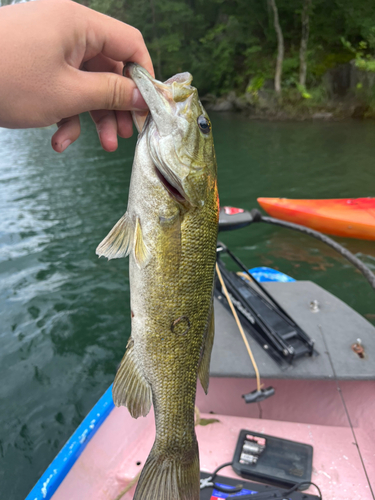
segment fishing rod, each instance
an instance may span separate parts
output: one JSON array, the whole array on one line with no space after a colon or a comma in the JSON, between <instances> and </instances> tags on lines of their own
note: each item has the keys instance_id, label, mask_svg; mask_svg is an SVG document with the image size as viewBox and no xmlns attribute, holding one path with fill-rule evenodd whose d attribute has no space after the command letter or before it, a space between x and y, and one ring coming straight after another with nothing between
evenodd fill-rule
<instances>
[{"instance_id":1,"label":"fishing rod","mask_svg":"<svg viewBox=\"0 0 375 500\"><path fill-rule=\"evenodd\" d=\"M220 211L219 231L226 231L245 227L253 223L257 223L261 222L275 225L301 232L321 241L335 250L344 257L360 271L375 291L375 275L365 264L352 253L334 240L319 232L308 227L284 221L271 217L263 216L258 209L253 209L249 211L232 207L222 207Z\"/></svg>"}]
</instances>

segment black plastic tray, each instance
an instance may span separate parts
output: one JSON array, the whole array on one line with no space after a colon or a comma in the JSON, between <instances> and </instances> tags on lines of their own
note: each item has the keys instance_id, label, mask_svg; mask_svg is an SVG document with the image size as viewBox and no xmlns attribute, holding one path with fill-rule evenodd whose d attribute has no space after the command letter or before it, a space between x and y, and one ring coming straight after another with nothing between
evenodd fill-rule
<instances>
[{"instance_id":1,"label":"black plastic tray","mask_svg":"<svg viewBox=\"0 0 375 500\"><path fill-rule=\"evenodd\" d=\"M313 448L309 445L254 432L250 430L241 430L238 439L233 459L233 468L240 476L273 485L289 488L298 483L306 481L311 481ZM240 463L240 458L244 442L248 434L261 439L265 439L266 445L264 450L259 456L257 463L251 465Z\"/></svg>"}]
</instances>

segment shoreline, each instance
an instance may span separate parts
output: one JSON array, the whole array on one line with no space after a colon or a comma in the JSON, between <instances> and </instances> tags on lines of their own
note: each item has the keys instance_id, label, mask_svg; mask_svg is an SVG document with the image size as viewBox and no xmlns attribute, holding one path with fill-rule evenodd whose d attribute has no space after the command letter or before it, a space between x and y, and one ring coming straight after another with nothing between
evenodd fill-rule
<instances>
[{"instance_id":1,"label":"shoreline","mask_svg":"<svg viewBox=\"0 0 375 500\"><path fill-rule=\"evenodd\" d=\"M341 121L350 119L353 120L375 120L375 112L370 105L354 97L355 96L343 99L334 99L321 103L315 103L302 98L296 99L281 98L272 93L268 92L256 97L245 94L237 97L234 92L232 92L222 97L218 97L211 95L203 96L202 101L205 108L208 112L212 111L220 113L230 112L239 113L251 119L266 121Z\"/></svg>"}]
</instances>

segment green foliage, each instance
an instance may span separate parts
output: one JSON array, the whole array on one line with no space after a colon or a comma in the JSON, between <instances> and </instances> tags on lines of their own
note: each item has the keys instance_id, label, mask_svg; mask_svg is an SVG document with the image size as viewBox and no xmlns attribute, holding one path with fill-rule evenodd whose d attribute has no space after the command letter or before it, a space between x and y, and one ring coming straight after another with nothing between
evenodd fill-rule
<instances>
[{"instance_id":1,"label":"green foliage","mask_svg":"<svg viewBox=\"0 0 375 500\"><path fill-rule=\"evenodd\" d=\"M300 93L302 98L307 99L311 99L312 97L312 95L311 94L307 92L307 90L305 86L298 83L296 85L297 89Z\"/></svg>"},{"instance_id":2,"label":"green foliage","mask_svg":"<svg viewBox=\"0 0 375 500\"><path fill-rule=\"evenodd\" d=\"M369 41L362 40L359 42L357 48L356 48L347 40L342 37L341 36L341 40L345 48L353 54L355 58L355 64L357 68L363 71L371 72L375 72L375 59L374 55L370 51L371 48L374 48L375 40L375 27L369 31ZM362 84L358 84L357 88L362 88Z\"/></svg>"},{"instance_id":3,"label":"green foliage","mask_svg":"<svg viewBox=\"0 0 375 500\"><path fill-rule=\"evenodd\" d=\"M259 92L262 88L265 82L265 79L263 75L258 75L251 79L251 81L246 90L246 92L257 96Z\"/></svg>"},{"instance_id":4,"label":"green foliage","mask_svg":"<svg viewBox=\"0 0 375 500\"><path fill-rule=\"evenodd\" d=\"M343 50L331 53L326 53L318 46L315 56L315 60L310 66L310 74L318 79L319 79L330 69L342 64L348 63L349 61L353 59L353 54L348 50Z\"/></svg>"},{"instance_id":5,"label":"green foliage","mask_svg":"<svg viewBox=\"0 0 375 500\"><path fill-rule=\"evenodd\" d=\"M210 93L221 95L234 89L240 94L246 91L255 98L264 85L270 86L274 77L277 41L273 24L273 17L266 0L80 0L86 5L122 20L140 29L153 59L157 78L165 79L177 72L188 71L194 75L194 83L199 89L201 94ZM358 67L367 71L375 71L375 3L367 0L313 0L310 11L310 33L307 55L307 88L299 88L299 50L301 38L301 22L302 0L276 0L285 46L282 82L283 89L291 89L296 98L303 101L314 101L314 88L321 88L322 76L331 68L355 58Z\"/></svg>"}]
</instances>

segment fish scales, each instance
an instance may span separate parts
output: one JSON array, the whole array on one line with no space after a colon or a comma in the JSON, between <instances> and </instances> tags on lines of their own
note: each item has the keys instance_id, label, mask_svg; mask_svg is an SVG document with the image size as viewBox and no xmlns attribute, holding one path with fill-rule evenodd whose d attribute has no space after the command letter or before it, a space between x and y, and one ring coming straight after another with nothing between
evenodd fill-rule
<instances>
[{"instance_id":1,"label":"fish scales","mask_svg":"<svg viewBox=\"0 0 375 500\"><path fill-rule=\"evenodd\" d=\"M216 162L209 119L199 101L196 90L190 86L191 76L187 74L177 75L164 84L153 79L139 66L131 64L129 72L148 104L151 112L138 139L131 179L127 212L97 249L97 253L112 258L130 254L129 267L131 291L132 330L127 349L114 383L114 400L117 405L125 404L134 417L147 414L152 403L154 407L156 430L155 442L143 469L135 495L134 500L199 500L199 467L198 448L194 425L194 409L198 371L203 387L207 391L209 363L213 339L213 286L218 220L218 197L216 175Z\"/></svg>"}]
</instances>

